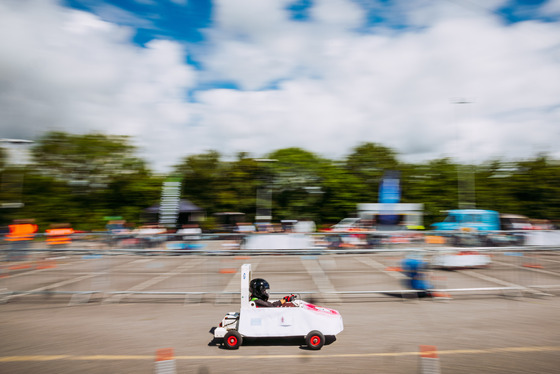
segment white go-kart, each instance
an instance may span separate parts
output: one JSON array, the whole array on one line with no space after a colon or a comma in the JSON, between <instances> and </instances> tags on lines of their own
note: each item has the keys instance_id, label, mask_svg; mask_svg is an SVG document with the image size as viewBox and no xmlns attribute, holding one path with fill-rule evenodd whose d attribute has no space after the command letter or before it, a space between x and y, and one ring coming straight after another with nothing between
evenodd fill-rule
<instances>
[{"instance_id":1,"label":"white go-kart","mask_svg":"<svg viewBox=\"0 0 560 374\"><path fill-rule=\"evenodd\" d=\"M223 339L224 347L230 349L237 349L243 342L243 337L254 338L305 337L307 348L314 350L320 350L325 342L325 336L335 336L343 330L343 322L340 313L335 310L314 305L301 300L293 300L293 307L256 307L255 303L250 301L249 285L251 280L251 264L243 264L241 270L241 306L240 311L227 313L219 325L214 330L214 338Z\"/></svg>"}]
</instances>

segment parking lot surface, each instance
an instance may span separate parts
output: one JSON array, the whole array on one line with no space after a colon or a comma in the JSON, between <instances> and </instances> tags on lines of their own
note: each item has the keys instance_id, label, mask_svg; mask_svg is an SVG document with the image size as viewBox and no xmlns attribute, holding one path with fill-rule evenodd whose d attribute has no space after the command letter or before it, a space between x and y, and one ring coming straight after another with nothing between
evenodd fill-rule
<instances>
[{"instance_id":1,"label":"parking lot surface","mask_svg":"<svg viewBox=\"0 0 560 374\"><path fill-rule=\"evenodd\" d=\"M345 329L336 340L319 351L307 351L298 339L251 341L232 352L214 344L210 329L216 326L226 312L238 310L238 304L184 304L179 302L157 303L133 302L118 304L91 303L71 306L57 301L17 301L0 306L0 323L2 331L2 343L0 347L0 373L149 373L154 372L156 350L163 348L173 348L177 373L239 373L246 372L267 373L279 370L300 373L312 371L331 373L337 372L352 373L374 372L385 373L417 373L420 359L417 353L420 345L434 345L438 349L441 373L557 373L560 366L559 306L558 298L534 299L501 298L496 299L456 300L441 302L431 300L359 302L327 305L339 310L344 318Z\"/></svg>"},{"instance_id":2,"label":"parking lot surface","mask_svg":"<svg viewBox=\"0 0 560 374\"><path fill-rule=\"evenodd\" d=\"M19 287L26 290L48 289L55 283L62 290L102 290L82 300L71 294L42 294L20 295L0 304L0 328L2 332L0 347L0 373L154 373L157 349L173 348L176 373L266 373L275 372L306 373L313 371L327 373L417 373L420 367L419 346L424 345L436 346L441 373L557 373L560 366L560 302L552 287L543 293L519 292L456 292L451 299L402 298L398 295L370 294L366 292L402 289L400 272L392 271L402 258L395 254L384 255L212 257L196 256L165 256L71 257L58 259L55 266L41 269L23 268L2 279L4 289ZM218 324L227 312L239 310L238 292L240 282L237 270L242 263L252 263L254 277L264 277L270 282L273 292L301 292L301 298L339 311L343 315L345 330L319 352L306 350L301 339L272 339L247 341L238 351L225 350L213 340L210 330ZM501 256L487 269L435 272L432 277L448 286L496 286L501 284L554 286L558 280L556 258L540 258L543 268L525 268L518 257ZM134 294L135 291L204 291L203 295ZM130 294L110 294L112 290L129 290ZM367 293L351 296L344 293L361 290Z\"/></svg>"}]
</instances>

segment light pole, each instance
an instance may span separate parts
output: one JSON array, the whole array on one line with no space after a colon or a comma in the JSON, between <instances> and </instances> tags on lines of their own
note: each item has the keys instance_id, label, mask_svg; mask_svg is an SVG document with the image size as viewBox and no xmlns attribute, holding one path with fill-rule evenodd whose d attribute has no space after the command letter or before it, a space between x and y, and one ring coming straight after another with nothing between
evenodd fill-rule
<instances>
[{"instance_id":1,"label":"light pole","mask_svg":"<svg viewBox=\"0 0 560 374\"><path fill-rule=\"evenodd\" d=\"M476 207L475 186L475 180L473 166L461 165L459 152L460 128L457 114L455 121L456 123L456 132L457 144L456 148L457 156L457 176L458 180L457 184L458 190L457 194L458 198L458 205L459 209L473 209ZM463 98L453 100L453 104L460 105L465 105L470 104L473 102Z\"/></svg>"},{"instance_id":2,"label":"light pole","mask_svg":"<svg viewBox=\"0 0 560 374\"><path fill-rule=\"evenodd\" d=\"M256 195L256 210L255 221L264 223L272 221L272 189L270 185L270 181L267 180L265 188L257 188ZM253 161L267 163L277 162L279 160L273 159L260 158Z\"/></svg>"},{"instance_id":3,"label":"light pole","mask_svg":"<svg viewBox=\"0 0 560 374\"><path fill-rule=\"evenodd\" d=\"M0 186L0 192L7 194L9 194L9 190L13 191L15 197L15 201L2 201L0 204L0 208L20 208L24 206L22 199L23 180L24 176L23 172L13 171L15 172L4 171L2 174L2 178ZM28 162L28 156L26 153L27 149L19 149L19 146L25 146L34 143L33 141L21 139L11 139L1 138L0 142L7 151L7 157L6 166L25 166Z\"/></svg>"}]
</instances>

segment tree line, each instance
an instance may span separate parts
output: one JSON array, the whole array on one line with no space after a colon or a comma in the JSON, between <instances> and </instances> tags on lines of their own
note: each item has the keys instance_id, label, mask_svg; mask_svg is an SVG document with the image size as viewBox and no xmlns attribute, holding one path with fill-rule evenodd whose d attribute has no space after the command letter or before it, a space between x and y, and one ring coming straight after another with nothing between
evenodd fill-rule
<instances>
[{"instance_id":1,"label":"tree line","mask_svg":"<svg viewBox=\"0 0 560 374\"><path fill-rule=\"evenodd\" d=\"M1 190L0 224L4 226L17 218L34 218L42 229L53 223L70 223L75 228L85 230L103 229L108 218L118 216L137 225L145 222L144 209L160 201L162 182L170 176L181 179L181 196L204 209L208 218L204 225L211 226L215 223L213 213L232 211L245 213L248 221L253 221L257 208L257 191L269 191L274 222L283 219L312 219L318 224L332 224L355 213L357 204L378 202L379 185L385 172L392 169L401 173L401 203L423 203L425 208L424 222L426 226L442 218L442 211L459 207L462 202L481 209L490 209L505 213L519 214L538 219L560 220L560 162L542 154L529 159L514 161L491 160L477 165L458 164L448 157L420 163L407 163L400 161L395 151L381 144L363 143L358 145L342 160L330 160L300 148L278 149L258 159L245 152L238 153L234 161L226 161L220 153L214 150L184 157L169 175L160 175L150 170L145 161L138 157L129 137L95 133L80 135L50 131L36 141L31 148L32 162L24 166L14 166L7 162L6 152L0 152ZM22 202L23 206L13 203Z\"/></svg>"}]
</instances>

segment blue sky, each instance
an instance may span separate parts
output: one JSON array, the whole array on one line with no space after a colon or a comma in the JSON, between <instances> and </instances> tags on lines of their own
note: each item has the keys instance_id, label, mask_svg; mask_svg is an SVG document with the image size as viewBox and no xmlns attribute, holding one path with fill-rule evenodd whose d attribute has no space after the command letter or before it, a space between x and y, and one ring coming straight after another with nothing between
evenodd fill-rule
<instances>
[{"instance_id":1,"label":"blue sky","mask_svg":"<svg viewBox=\"0 0 560 374\"><path fill-rule=\"evenodd\" d=\"M329 158L342 158L362 142L376 142L394 148L404 161L418 162L447 156L465 162L481 162L491 159L520 159L544 152L559 158L560 125L560 0L519 1L505 0L320 0L117 0L6 0L0 3L0 84L0 137L34 139L50 129L81 133L97 131L131 136L143 157L158 171L167 171L185 156L214 149L228 158L243 150L258 158L283 147L300 147ZM455 105L464 100L469 105Z\"/></svg>"}]
</instances>

